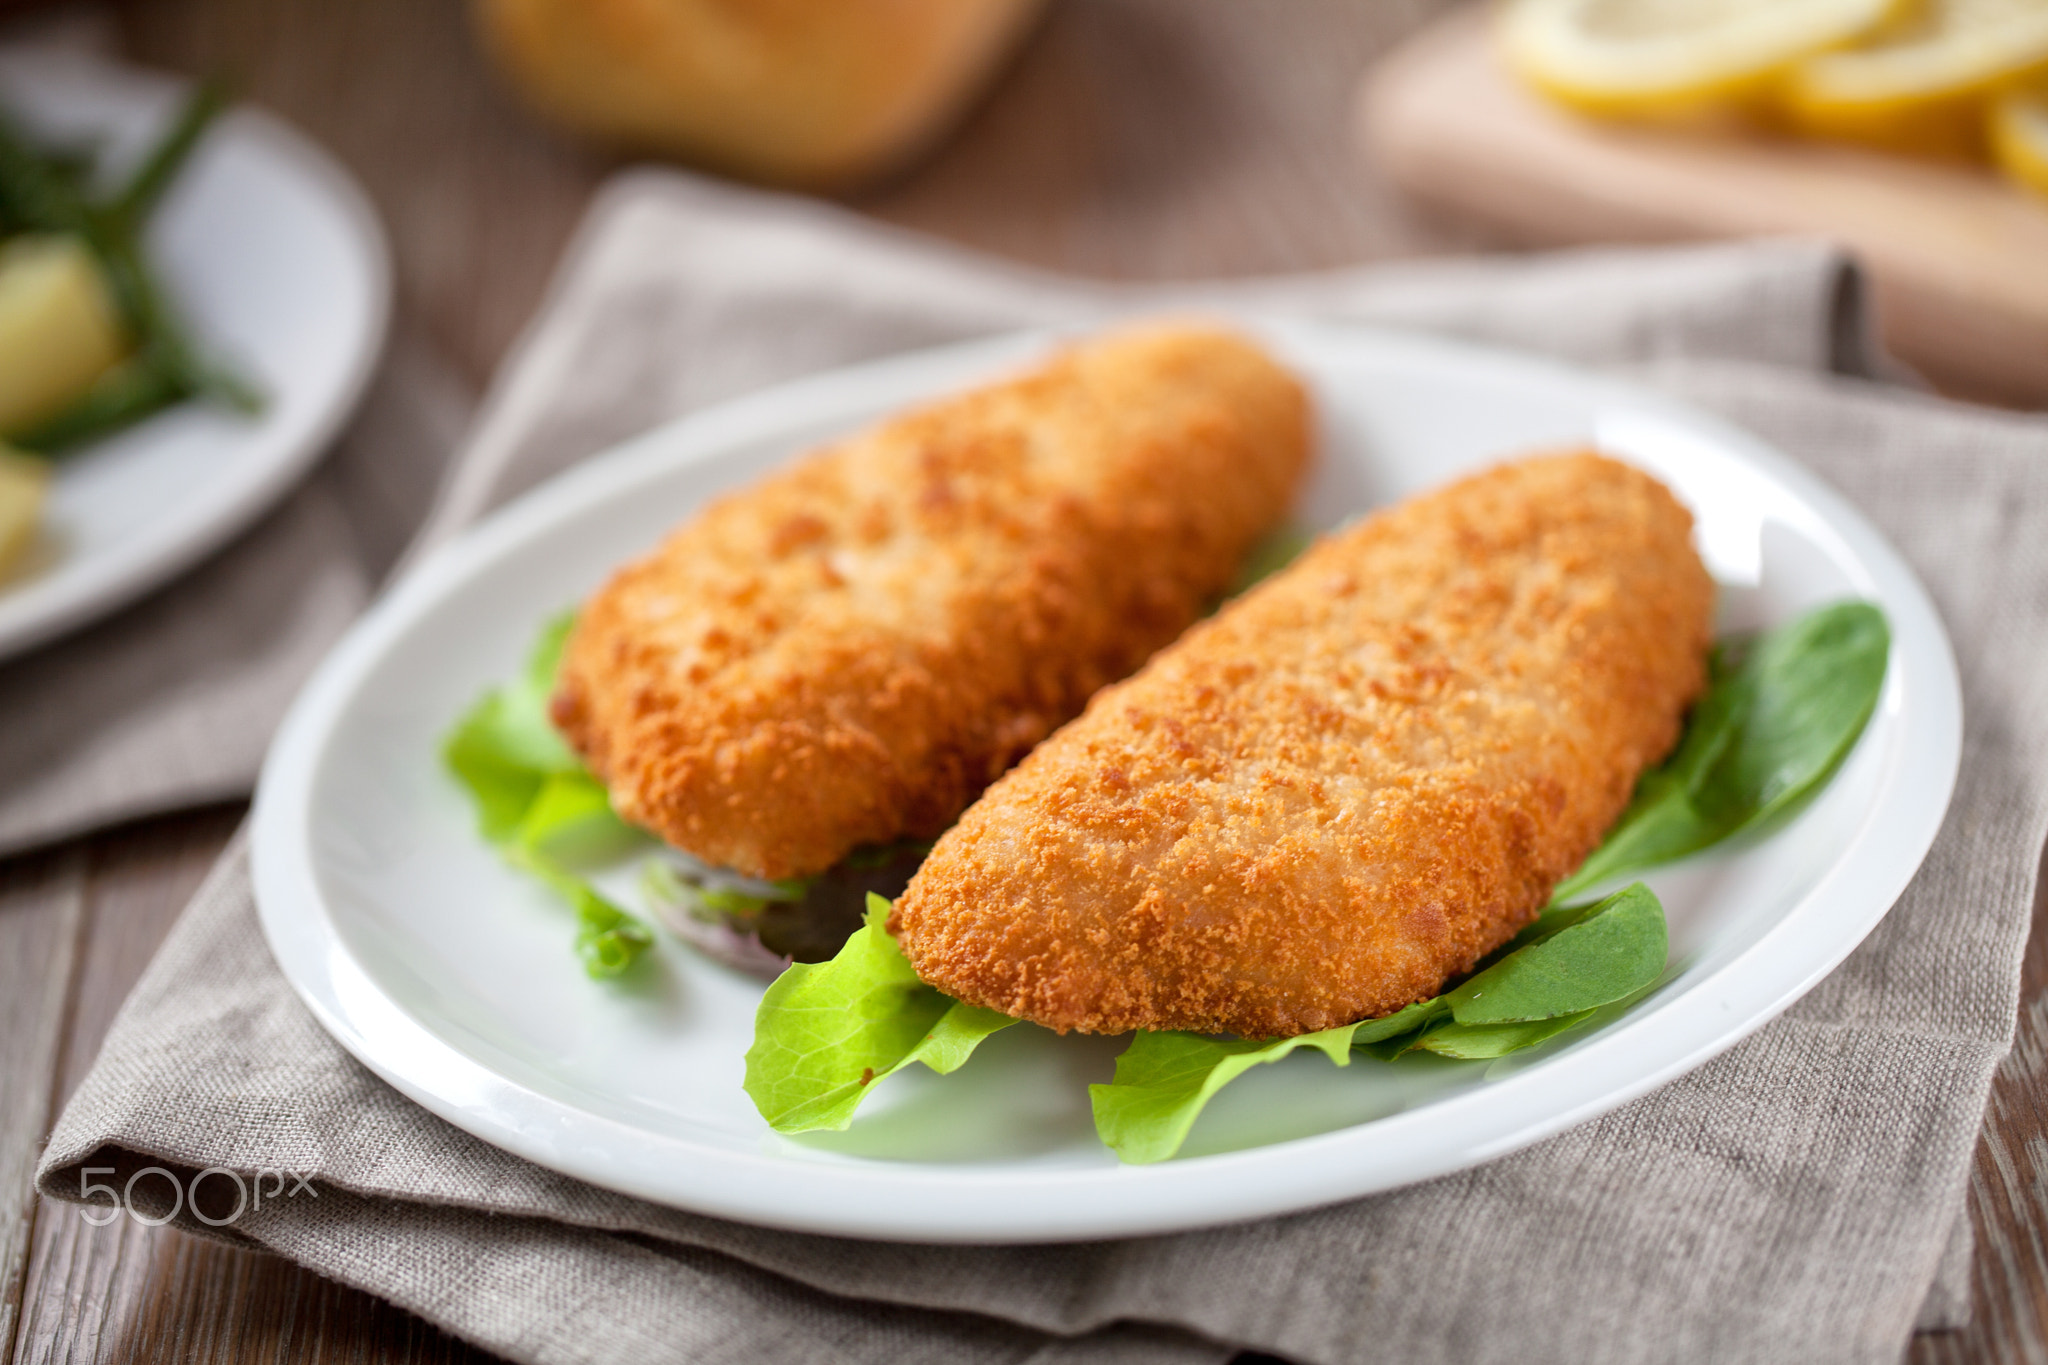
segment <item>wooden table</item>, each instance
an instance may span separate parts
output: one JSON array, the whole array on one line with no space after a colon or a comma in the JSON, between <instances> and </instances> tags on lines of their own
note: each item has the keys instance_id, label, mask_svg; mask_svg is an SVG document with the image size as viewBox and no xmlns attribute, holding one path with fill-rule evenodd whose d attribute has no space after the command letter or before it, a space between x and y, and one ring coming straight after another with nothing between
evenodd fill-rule
<instances>
[{"instance_id":1,"label":"wooden table","mask_svg":"<svg viewBox=\"0 0 2048 1365\"><path fill-rule=\"evenodd\" d=\"M1047 20L955 138L915 172L849 200L857 210L992 251L1085 274L1159 278L1295 269L1488 245L1472 232L1408 209L1365 166L1346 133L1353 85L1372 58L1443 7L1435 0L1057 0ZM30 1192L29 1176L48 1125L90 1064L120 1002L240 817L232 805L127 827L0 864L0 1365L49 1361L439 1360L485 1358L409 1314L280 1260L121 1220L103 1229ZM295 120L354 168L383 212L397 252L402 318L479 388L533 308L564 240L611 163L536 126L501 92L477 57L455 0L128 0L110 15L120 46L136 59L185 71L231 71L249 97ZM2038 920L2027 962L2019 1046L1999 1076L1970 1199L1978 1243L1974 1323L1967 1332L1916 1339L1915 1362L2048 1361L2048 1147L2048 941Z\"/></svg>"}]
</instances>

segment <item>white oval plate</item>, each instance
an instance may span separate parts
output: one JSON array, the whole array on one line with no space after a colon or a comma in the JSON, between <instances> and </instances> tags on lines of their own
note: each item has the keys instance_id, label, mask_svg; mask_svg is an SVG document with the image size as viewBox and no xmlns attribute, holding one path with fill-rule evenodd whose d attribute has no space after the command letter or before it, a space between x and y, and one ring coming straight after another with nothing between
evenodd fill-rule
<instances>
[{"instance_id":1,"label":"white oval plate","mask_svg":"<svg viewBox=\"0 0 2048 1365\"><path fill-rule=\"evenodd\" d=\"M1299 512L1319 528L1528 448L1591 441L1662 476L1699 514L1701 547L1723 588L1725 624L1761 625L1847 594L1880 601L1896 634L1885 694L1864 739L1824 796L1772 839L1652 879L1670 915L1676 976L1616 1025L1488 1066L1418 1056L1388 1066L1362 1056L1343 1072L1306 1053L1255 1071L1219 1096L1177 1161L1121 1168L1093 1136L1084 1084L1107 1077L1121 1041L1009 1029L950 1078L912 1068L880 1088L848 1133L782 1138L765 1127L739 1086L760 985L666 940L634 987L589 981L572 954L570 915L480 843L464 796L438 766L438 740L475 696L517 669L539 626L717 490L741 483L822 439L1013 366L1045 350L1045 335L1004 338L867 365L761 393L653 432L528 494L428 560L348 635L298 701L267 761L254 814L254 871L263 924L280 965L325 1027L369 1067L432 1112L514 1153L605 1187L712 1214L793 1229L884 1238L998 1242L1130 1236L1276 1214L1428 1178L1506 1153L1612 1108L1701 1063L1776 1015L1841 961L1886 912L1925 854L1945 810L1959 757L1960 701L1950 648L1925 592L1876 531L1828 488L1751 436L1650 393L1509 353L1360 329L1276 322L1256 327L1314 387L1324 433L1320 465Z\"/></svg>"},{"instance_id":2,"label":"white oval plate","mask_svg":"<svg viewBox=\"0 0 2048 1365\"><path fill-rule=\"evenodd\" d=\"M187 403L60 458L42 538L29 563L0 581L0 659L106 614L175 575L244 527L299 481L352 408L382 347L389 302L389 265L380 226L363 196L331 158L282 122L251 109L236 108L216 122L151 220L148 246L168 292L202 347L232 364L267 395L264 411L248 418L201 403ZM15 49L0 51L0 103L36 134L99 144L112 164L127 165L174 113L184 88L178 81L70 53Z\"/></svg>"}]
</instances>

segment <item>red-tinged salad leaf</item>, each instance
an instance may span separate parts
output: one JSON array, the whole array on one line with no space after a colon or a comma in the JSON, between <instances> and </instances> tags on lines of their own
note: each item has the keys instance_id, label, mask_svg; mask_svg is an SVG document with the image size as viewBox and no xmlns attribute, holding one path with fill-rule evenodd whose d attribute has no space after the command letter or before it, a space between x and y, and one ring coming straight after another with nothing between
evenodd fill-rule
<instances>
[{"instance_id":1,"label":"red-tinged salad leaf","mask_svg":"<svg viewBox=\"0 0 2048 1365\"><path fill-rule=\"evenodd\" d=\"M725 964L772 979L789 964L829 961L863 923L867 896L877 893L888 899L900 894L931 846L928 842L908 841L899 844L860 848L820 875L777 882L761 881L711 867L676 850L664 850L646 862L640 886L650 913L679 937Z\"/></svg>"}]
</instances>

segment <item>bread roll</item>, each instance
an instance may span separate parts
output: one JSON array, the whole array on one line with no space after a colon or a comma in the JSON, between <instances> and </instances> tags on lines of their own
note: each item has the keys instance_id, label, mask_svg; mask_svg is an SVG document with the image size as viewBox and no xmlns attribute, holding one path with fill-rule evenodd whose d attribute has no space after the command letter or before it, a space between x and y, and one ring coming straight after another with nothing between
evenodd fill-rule
<instances>
[{"instance_id":1,"label":"bread roll","mask_svg":"<svg viewBox=\"0 0 2048 1365\"><path fill-rule=\"evenodd\" d=\"M536 109L571 129L623 147L672 155L752 179L810 187L843 187L900 163L943 130L1034 18L1042 0L587 0L475 0L474 12L487 47Z\"/></svg>"}]
</instances>

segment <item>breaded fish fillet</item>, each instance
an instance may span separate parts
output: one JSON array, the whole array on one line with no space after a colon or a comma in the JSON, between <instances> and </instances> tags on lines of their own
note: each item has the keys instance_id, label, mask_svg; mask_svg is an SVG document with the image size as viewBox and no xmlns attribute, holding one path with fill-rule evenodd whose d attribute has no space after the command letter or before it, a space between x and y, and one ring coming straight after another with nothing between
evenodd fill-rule
<instances>
[{"instance_id":1,"label":"breaded fish fillet","mask_svg":"<svg viewBox=\"0 0 2048 1365\"><path fill-rule=\"evenodd\" d=\"M986 793L939 842L897 903L891 922L919 976L949 994L1063 1031L1186 1030L1283 1037L1386 1014L1433 995L1524 926L1622 811L1640 772L1668 752L1704 679L1714 588L1691 543L1691 516L1650 476L1596 455L1578 454L1513 462L1385 511L1319 542L1298 561L1109 690Z\"/></svg>"},{"instance_id":2,"label":"breaded fish fillet","mask_svg":"<svg viewBox=\"0 0 2048 1365\"><path fill-rule=\"evenodd\" d=\"M1207 328L1155 327L1077 346L1023 377L937 403L811 455L760 484L712 503L588 601L567 644L553 717L629 819L708 863L771 879L821 872L861 845L937 835L985 786L1107 685L1175 638L1225 589L1253 541L1282 518L1308 461L1309 418L1302 386L1248 340Z\"/></svg>"}]
</instances>

